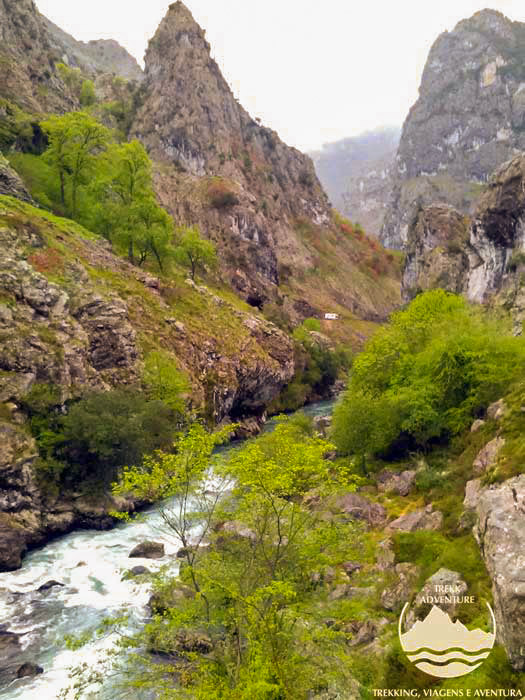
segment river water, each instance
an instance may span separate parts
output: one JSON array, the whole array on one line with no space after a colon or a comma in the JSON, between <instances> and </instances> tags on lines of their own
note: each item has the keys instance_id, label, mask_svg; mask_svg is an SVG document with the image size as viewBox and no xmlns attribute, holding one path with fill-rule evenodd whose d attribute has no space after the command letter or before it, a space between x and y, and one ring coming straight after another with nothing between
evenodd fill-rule
<instances>
[{"instance_id":1,"label":"river water","mask_svg":"<svg viewBox=\"0 0 525 700\"><path fill-rule=\"evenodd\" d=\"M32 552L26 557L20 570L0 575L0 630L19 634L22 647L21 657L14 662L17 667L28 660L44 668L44 673L34 678L16 680L2 686L0 672L0 697L6 700L50 700L58 697L62 689L70 685L69 670L83 663L101 668L108 663L108 650L114 647L118 637L110 632L75 651L66 649L65 638L97 629L105 618L116 615L124 609L130 614L130 629L136 629L147 619L147 604L150 594L150 585L132 580L122 580L123 574L132 567L142 565L153 571L169 562L176 562L175 553L181 547L175 536L164 531L158 512L153 508L138 521L120 525L110 531L77 531L53 541L44 547ZM121 695L109 678L104 685L83 692L82 700L147 700L144 691L127 691ZM165 543L166 556L161 560L128 559L133 546L145 540ZM304 412L313 416L331 414L334 402L323 402L305 407ZM37 589L51 579L64 584L41 593ZM4 665L0 656L0 669Z\"/></svg>"}]
</instances>

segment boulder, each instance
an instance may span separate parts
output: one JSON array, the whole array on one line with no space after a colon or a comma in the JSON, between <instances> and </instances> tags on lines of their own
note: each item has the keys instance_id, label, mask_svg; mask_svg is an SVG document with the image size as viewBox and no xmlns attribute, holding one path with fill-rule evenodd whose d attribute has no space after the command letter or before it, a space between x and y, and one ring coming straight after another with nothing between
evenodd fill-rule
<instances>
[{"instance_id":1,"label":"boulder","mask_svg":"<svg viewBox=\"0 0 525 700\"><path fill-rule=\"evenodd\" d=\"M416 470L406 470L402 472L394 472L385 469L377 475L377 484L379 492L393 492L406 497L411 491L414 485L416 474Z\"/></svg>"},{"instance_id":2,"label":"boulder","mask_svg":"<svg viewBox=\"0 0 525 700\"><path fill-rule=\"evenodd\" d=\"M416 605L412 608L411 612L417 616L418 611L417 600L430 597L443 597L440 586L445 586L454 587L455 592L454 595L461 596L466 594L468 590L468 586L459 573L445 568L442 568L428 578L418 595L416 601ZM436 603L442 610L448 613L451 618L456 613L457 604L452 603ZM428 604L423 604L426 605L428 611Z\"/></svg>"},{"instance_id":3,"label":"boulder","mask_svg":"<svg viewBox=\"0 0 525 700\"><path fill-rule=\"evenodd\" d=\"M44 672L44 669L36 664L28 662L19 667L16 674L18 679L30 677L34 677Z\"/></svg>"},{"instance_id":4,"label":"boulder","mask_svg":"<svg viewBox=\"0 0 525 700\"><path fill-rule=\"evenodd\" d=\"M486 421L481 419L476 419L472 424L470 431L473 433L477 432L482 427L485 425Z\"/></svg>"},{"instance_id":5,"label":"boulder","mask_svg":"<svg viewBox=\"0 0 525 700\"><path fill-rule=\"evenodd\" d=\"M473 463L473 472L475 476L480 476L493 467L497 461L499 453L505 444L505 438L498 436L491 441L481 449Z\"/></svg>"},{"instance_id":6,"label":"boulder","mask_svg":"<svg viewBox=\"0 0 525 700\"><path fill-rule=\"evenodd\" d=\"M385 508L377 503L373 503L357 493L348 493L339 497L336 501L335 506L338 511L353 519L364 521L370 528L380 528L387 522L387 513Z\"/></svg>"},{"instance_id":7,"label":"boulder","mask_svg":"<svg viewBox=\"0 0 525 700\"><path fill-rule=\"evenodd\" d=\"M2 685L9 682L16 677L16 670L20 664L20 656L22 652L22 648L19 635L8 631L2 630L0 633L0 681Z\"/></svg>"},{"instance_id":8,"label":"boulder","mask_svg":"<svg viewBox=\"0 0 525 700\"><path fill-rule=\"evenodd\" d=\"M525 648L523 631L525 627L525 473L501 484L491 486L481 493L477 506L478 522L474 531L493 584L493 594L498 640L505 648L512 667L517 671L525 671Z\"/></svg>"},{"instance_id":9,"label":"boulder","mask_svg":"<svg viewBox=\"0 0 525 700\"><path fill-rule=\"evenodd\" d=\"M381 597L381 606L387 610L394 611L400 610L405 603L409 600L413 588L419 573L419 567L410 563L400 563L395 566L395 572L397 576L397 581L391 586L383 590Z\"/></svg>"},{"instance_id":10,"label":"boulder","mask_svg":"<svg viewBox=\"0 0 525 700\"><path fill-rule=\"evenodd\" d=\"M345 573L349 576L362 569L363 565L359 562L355 561L347 561L342 564L342 567Z\"/></svg>"},{"instance_id":11,"label":"boulder","mask_svg":"<svg viewBox=\"0 0 525 700\"><path fill-rule=\"evenodd\" d=\"M401 516L389 524L387 529L396 531L411 532L422 530L440 530L443 524L443 514L439 511L434 511L431 503L426 508L414 511L408 514Z\"/></svg>"},{"instance_id":12,"label":"boulder","mask_svg":"<svg viewBox=\"0 0 525 700\"><path fill-rule=\"evenodd\" d=\"M467 482L465 489L465 497L463 503L464 507L467 511L474 510L477 506L478 502L482 489L481 479L475 479Z\"/></svg>"},{"instance_id":13,"label":"boulder","mask_svg":"<svg viewBox=\"0 0 525 700\"><path fill-rule=\"evenodd\" d=\"M504 417L508 409L504 399L500 399L489 406L487 410L487 418L494 420L499 420Z\"/></svg>"},{"instance_id":14,"label":"boulder","mask_svg":"<svg viewBox=\"0 0 525 700\"><path fill-rule=\"evenodd\" d=\"M37 591L40 592L46 592L55 587L64 587L64 584L59 582L55 580L50 580L38 587Z\"/></svg>"},{"instance_id":15,"label":"boulder","mask_svg":"<svg viewBox=\"0 0 525 700\"><path fill-rule=\"evenodd\" d=\"M122 575L122 580L128 580L142 575L151 574L150 570L143 566L137 566L125 572L123 576Z\"/></svg>"},{"instance_id":16,"label":"boulder","mask_svg":"<svg viewBox=\"0 0 525 700\"><path fill-rule=\"evenodd\" d=\"M228 521L221 524L217 531L220 533L225 533L235 539L245 539L253 541L256 541L257 537L256 533L240 521Z\"/></svg>"},{"instance_id":17,"label":"boulder","mask_svg":"<svg viewBox=\"0 0 525 700\"><path fill-rule=\"evenodd\" d=\"M129 558L159 559L165 556L165 549L164 544L150 541L146 541L139 544L133 549L129 555Z\"/></svg>"},{"instance_id":18,"label":"boulder","mask_svg":"<svg viewBox=\"0 0 525 700\"><path fill-rule=\"evenodd\" d=\"M354 598L367 597L372 595L376 592L374 587L357 587L344 584L340 584L334 588L329 595L329 600L338 600L344 598Z\"/></svg>"},{"instance_id":19,"label":"boulder","mask_svg":"<svg viewBox=\"0 0 525 700\"><path fill-rule=\"evenodd\" d=\"M380 541L378 548L376 559L376 568L380 571L386 571L392 568L395 562L395 554L393 548L393 543L391 539Z\"/></svg>"}]
</instances>

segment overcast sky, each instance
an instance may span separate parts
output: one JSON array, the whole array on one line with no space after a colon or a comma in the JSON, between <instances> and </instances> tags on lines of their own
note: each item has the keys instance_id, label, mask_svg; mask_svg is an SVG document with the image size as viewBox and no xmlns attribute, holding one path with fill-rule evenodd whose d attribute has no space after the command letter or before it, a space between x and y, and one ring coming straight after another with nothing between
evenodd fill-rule
<instances>
[{"instance_id":1,"label":"overcast sky","mask_svg":"<svg viewBox=\"0 0 525 700\"><path fill-rule=\"evenodd\" d=\"M442 31L452 29L458 21L487 6L501 11L514 20L525 21L525 0L334 0L186 0L187 5L206 32L213 54L235 94L250 113L278 131L284 141L303 150L315 149L326 143L384 125L401 125L416 97L423 67L432 43ZM35 0L41 12L77 39L115 38L142 62L148 39L152 36L171 2L166 0Z\"/></svg>"}]
</instances>

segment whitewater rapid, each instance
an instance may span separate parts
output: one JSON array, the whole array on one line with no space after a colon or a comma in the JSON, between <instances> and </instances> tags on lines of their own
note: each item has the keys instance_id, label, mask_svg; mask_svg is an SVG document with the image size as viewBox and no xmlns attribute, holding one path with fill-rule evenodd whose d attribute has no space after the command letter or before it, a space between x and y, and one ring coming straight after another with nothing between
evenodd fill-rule
<instances>
[{"instance_id":1,"label":"whitewater rapid","mask_svg":"<svg viewBox=\"0 0 525 700\"><path fill-rule=\"evenodd\" d=\"M0 630L21 634L22 652L19 666L27 660L44 668L44 673L35 677L12 681L9 685L0 685L0 698L7 700L51 700L58 697L61 691L70 685L69 670L83 663L108 670L108 677L102 687L98 686L81 694L82 700L150 700L146 692L128 690L121 694L109 671L108 652L116 644L117 636L111 632L93 639L78 650L67 650L65 639L70 636L76 637L97 629L105 618L116 616L123 611L129 613L130 631L137 630L147 620L150 584L122 578L126 571L141 564L153 572L166 565L177 571L176 553L181 545L175 535L166 530L158 512L153 507L137 521L121 524L109 531L77 531L62 537L29 554L18 571L0 574ZM130 550L145 539L165 544L166 556L161 560L129 559ZM331 412L332 401L306 407L305 412L311 415L322 415ZM64 585L41 592L36 589L52 579ZM65 697L69 700L75 696L71 693Z\"/></svg>"}]
</instances>

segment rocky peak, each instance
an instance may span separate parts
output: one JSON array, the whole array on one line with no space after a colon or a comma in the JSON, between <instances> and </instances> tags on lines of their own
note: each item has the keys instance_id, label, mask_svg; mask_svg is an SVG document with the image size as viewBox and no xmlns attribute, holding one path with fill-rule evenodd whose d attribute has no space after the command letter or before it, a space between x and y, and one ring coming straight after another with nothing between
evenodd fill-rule
<instances>
[{"instance_id":1,"label":"rocky peak","mask_svg":"<svg viewBox=\"0 0 525 700\"><path fill-rule=\"evenodd\" d=\"M293 269L297 277L304 271L315 268L316 251L311 249L299 232L309 230L312 237L325 238L332 221L330 204L318 180L310 158L283 143L275 132L253 119L237 101L214 60L204 32L181 1L171 5L149 45L145 59L144 99L131 130L145 145L153 159L166 165L157 174L157 190L161 201L179 224L198 224L202 232L217 243L227 277L246 300L258 306L278 297L284 271ZM305 303L309 316L316 312ZM361 302L357 300L350 305L359 308Z\"/></svg>"},{"instance_id":2,"label":"rocky peak","mask_svg":"<svg viewBox=\"0 0 525 700\"><path fill-rule=\"evenodd\" d=\"M433 45L423 74L418 102L412 107L405 123L393 173L393 190L381 237L388 247L400 248L406 244L409 224L417 207L440 202L452 205L463 213L472 214L483 186L497 167L513 156L516 150L525 150L525 52L522 47L525 36L525 24L511 21L502 14L493 10L484 10L458 24L453 31L442 34Z\"/></svg>"}]
</instances>

